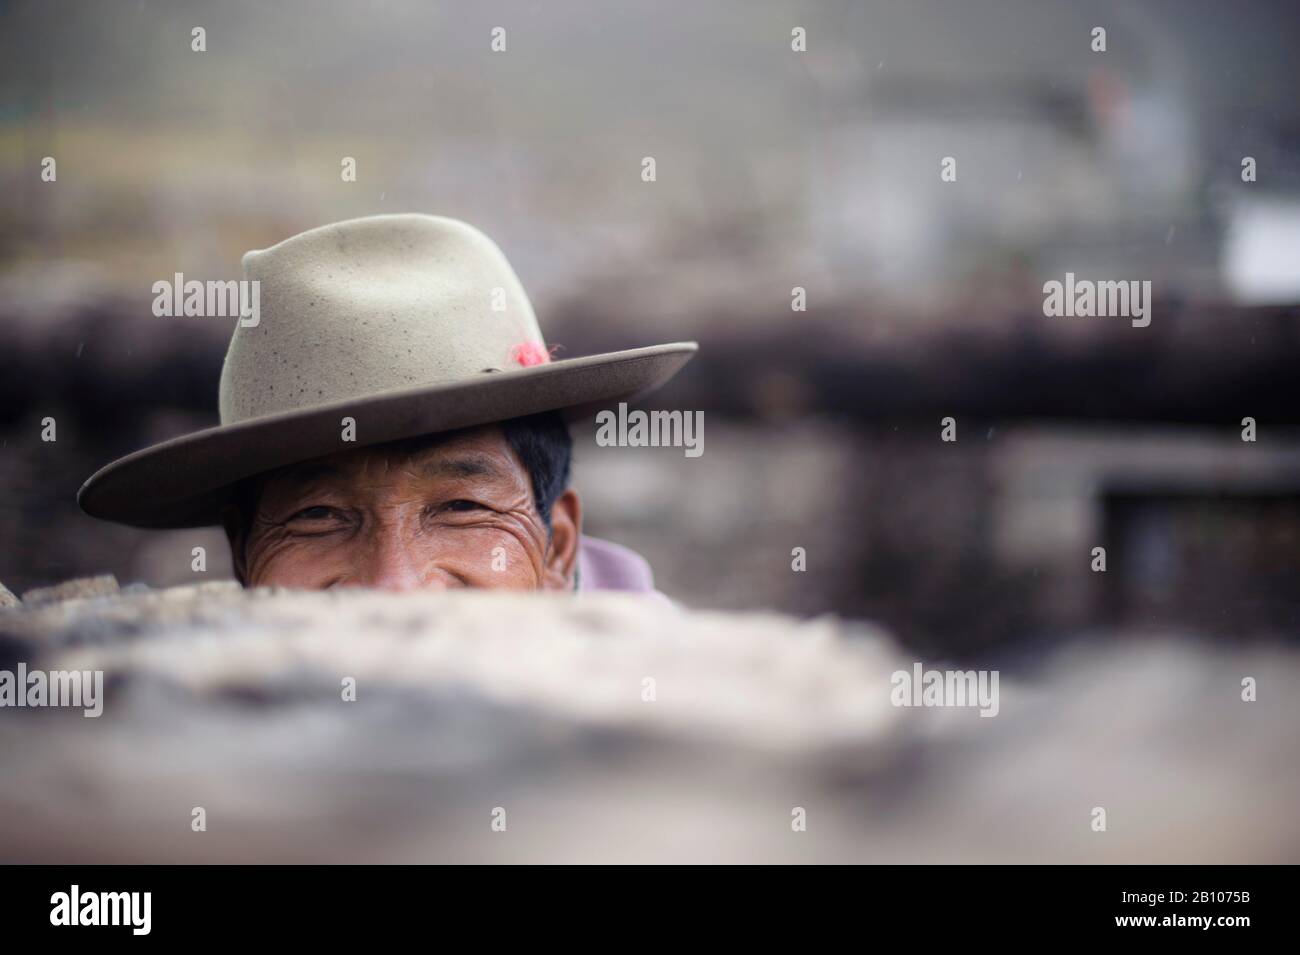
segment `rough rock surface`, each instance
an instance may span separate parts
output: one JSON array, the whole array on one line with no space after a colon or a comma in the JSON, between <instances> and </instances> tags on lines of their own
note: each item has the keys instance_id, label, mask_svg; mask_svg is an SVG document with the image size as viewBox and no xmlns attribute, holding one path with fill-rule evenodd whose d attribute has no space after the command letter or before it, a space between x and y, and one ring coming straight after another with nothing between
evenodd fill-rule
<instances>
[{"instance_id":1,"label":"rough rock surface","mask_svg":"<svg viewBox=\"0 0 1300 955\"><path fill-rule=\"evenodd\" d=\"M21 599L23 605L30 607L60 602L76 598L85 598L110 595L119 592L119 586L115 576L106 574L93 577L77 578L52 586L30 589L24 592Z\"/></svg>"},{"instance_id":2,"label":"rough rock surface","mask_svg":"<svg viewBox=\"0 0 1300 955\"><path fill-rule=\"evenodd\" d=\"M1053 654L1031 679L1001 681L1000 713L988 720L974 710L897 708L890 703L890 674L913 665L886 635L867 625L763 615L695 613L620 595L293 593L210 584L159 591L72 590L0 612L0 668L103 669L107 691L102 717L67 709L0 709L0 861L86 862L241 861L900 861L1271 862L1300 860L1299 654L1293 649L1226 650L1170 640L1109 640ZM1259 701L1241 701L1244 676L1258 679ZM1093 832L1091 812L1104 806L1108 830ZM791 830L796 806L806 811L807 830ZM190 827L196 806L206 813L206 832ZM355 680L355 702L343 699L347 679Z\"/></svg>"}]
</instances>

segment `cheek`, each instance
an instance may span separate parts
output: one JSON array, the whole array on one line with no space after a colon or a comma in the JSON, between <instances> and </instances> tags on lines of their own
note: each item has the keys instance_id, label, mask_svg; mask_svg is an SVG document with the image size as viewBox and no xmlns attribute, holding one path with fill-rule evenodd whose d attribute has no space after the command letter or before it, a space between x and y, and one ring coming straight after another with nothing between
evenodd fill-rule
<instances>
[{"instance_id":1,"label":"cheek","mask_svg":"<svg viewBox=\"0 0 1300 955\"><path fill-rule=\"evenodd\" d=\"M326 544L320 541L288 541L254 550L249 554L249 583L253 586L281 586L305 589L322 589L345 572L354 556L348 543Z\"/></svg>"},{"instance_id":2,"label":"cheek","mask_svg":"<svg viewBox=\"0 0 1300 955\"><path fill-rule=\"evenodd\" d=\"M532 548L526 547L518 535L500 527L448 529L428 535L419 545L428 562L456 575L473 587L521 589L537 588L540 584L541 568Z\"/></svg>"},{"instance_id":3,"label":"cheek","mask_svg":"<svg viewBox=\"0 0 1300 955\"><path fill-rule=\"evenodd\" d=\"M537 589L542 583L541 557L536 540L510 525L491 525L479 527L442 527L413 535L403 546L404 556L431 580L448 575L476 588ZM250 551L249 578L250 586L282 586L303 589L323 589L338 580L365 579L373 568L374 551L365 537L281 541Z\"/></svg>"}]
</instances>

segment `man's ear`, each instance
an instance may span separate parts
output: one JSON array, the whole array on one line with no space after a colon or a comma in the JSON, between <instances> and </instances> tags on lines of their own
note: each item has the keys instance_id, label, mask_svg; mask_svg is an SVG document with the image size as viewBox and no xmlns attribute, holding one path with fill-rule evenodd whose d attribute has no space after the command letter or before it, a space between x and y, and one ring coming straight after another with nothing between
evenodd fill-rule
<instances>
[{"instance_id":1,"label":"man's ear","mask_svg":"<svg viewBox=\"0 0 1300 955\"><path fill-rule=\"evenodd\" d=\"M572 590L577 564L579 540L581 532L582 510L579 495L572 489L567 489L555 502L551 511L551 536L545 560L543 590Z\"/></svg>"},{"instance_id":2,"label":"man's ear","mask_svg":"<svg viewBox=\"0 0 1300 955\"><path fill-rule=\"evenodd\" d=\"M246 527L240 510L235 504L229 504L223 509L221 518L230 546L235 577L243 587L248 587L245 549L246 541Z\"/></svg>"}]
</instances>

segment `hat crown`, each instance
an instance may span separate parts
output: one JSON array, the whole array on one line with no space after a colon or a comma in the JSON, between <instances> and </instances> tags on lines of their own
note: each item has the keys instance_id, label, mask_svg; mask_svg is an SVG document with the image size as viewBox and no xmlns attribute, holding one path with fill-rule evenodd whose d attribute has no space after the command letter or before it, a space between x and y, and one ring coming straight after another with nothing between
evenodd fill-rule
<instances>
[{"instance_id":1,"label":"hat crown","mask_svg":"<svg viewBox=\"0 0 1300 955\"><path fill-rule=\"evenodd\" d=\"M218 394L222 425L400 390L477 378L489 370L505 370L545 359L545 345L528 297L501 250L483 232L455 219L422 215L387 215L347 221L314 229L243 257L245 278L259 283L257 325L247 316L236 325L223 368Z\"/></svg>"}]
</instances>

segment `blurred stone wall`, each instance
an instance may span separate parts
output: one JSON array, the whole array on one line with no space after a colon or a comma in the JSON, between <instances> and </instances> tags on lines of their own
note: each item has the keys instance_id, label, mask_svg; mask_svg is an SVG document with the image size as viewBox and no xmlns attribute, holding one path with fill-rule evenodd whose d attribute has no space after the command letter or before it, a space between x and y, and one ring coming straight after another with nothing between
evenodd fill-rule
<instances>
[{"instance_id":1,"label":"blurred stone wall","mask_svg":"<svg viewBox=\"0 0 1300 955\"><path fill-rule=\"evenodd\" d=\"M1022 672L1002 672L997 716L983 719L975 709L916 709L891 705L892 673L917 661L878 628L828 618L804 623L781 615L685 612L632 596L243 592L225 585L119 592L110 580L28 595L24 606L0 611L0 669L102 670L107 685L101 716L88 719L78 710L0 708L0 862L930 862L1293 863L1300 860L1298 698L1286 690L1300 675L1295 648L1226 649L1192 642L1101 633ZM1258 678L1258 701L1242 702L1244 677ZM1107 831L1091 828L1096 807L1106 809ZM203 809L205 830L192 829L196 809ZM801 809L807 831L791 826Z\"/></svg>"}]
</instances>

